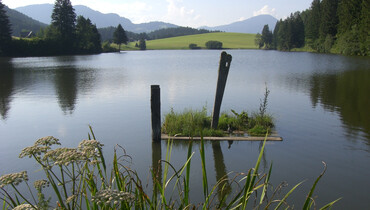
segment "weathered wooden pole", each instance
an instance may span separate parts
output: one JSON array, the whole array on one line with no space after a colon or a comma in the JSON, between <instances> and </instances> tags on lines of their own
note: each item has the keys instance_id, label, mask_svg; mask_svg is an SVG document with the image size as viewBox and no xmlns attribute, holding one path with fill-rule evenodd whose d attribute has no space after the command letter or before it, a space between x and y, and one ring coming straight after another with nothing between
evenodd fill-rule
<instances>
[{"instance_id":1,"label":"weathered wooden pole","mask_svg":"<svg viewBox=\"0 0 370 210\"><path fill-rule=\"evenodd\" d=\"M214 106L212 116L212 120L211 125L212 129L217 129L218 125L219 118L221 105L228 75L230 66L232 60L232 56L224 51L221 54L220 62L219 66L218 75L218 79L216 93Z\"/></svg>"},{"instance_id":2,"label":"weathered wooden pole","mask_svg":"<svg viewBox=\"0 0 370 210\"><path fill-rule=\"evenodd\" d=\"M158 85L151 85L151 114L152 134L152 141L156 142L160 142L161 140L161 113L160 108L161 110L160 99L160 86Z\"/></svg>"}]
</instances>

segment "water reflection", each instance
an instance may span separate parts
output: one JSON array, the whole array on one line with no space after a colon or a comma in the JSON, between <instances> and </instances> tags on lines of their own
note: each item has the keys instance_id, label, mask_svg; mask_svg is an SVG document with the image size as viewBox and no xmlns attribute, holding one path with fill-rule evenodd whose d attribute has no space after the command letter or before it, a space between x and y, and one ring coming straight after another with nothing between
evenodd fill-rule
<instances>
[{"instance_id":1,"label":"water reflection","mask_svg":"<svg viewBox=\"0 0 370 210\"><path fill-rule=\"evenodd\" d=\"M56 70L55 81L55 86L56 92L58 99L59 104L64 114L72 114L75 108L76 100L78 91L77 80L78 76L78 72L76 68L72 67L67 68L63 67Z\"/></svg>"},{"instance_id":2,"label":"water reflection","mask_svg":"<svg viewBox=\"0 0 370 210\"><path fill-rule=\"evenodd\" d=\"M159 182L159 185L162 185L162 168L161 163L162 155L161 146L161 142L152 142L152 168L153 172L152 176L153 192L153 196L155 193L159 193L158 187L156 183Z\"/></svg>"},{"instance_id":3,"label":"water reflection","mask_svg":"<svg viewBox=\"0 0 370 210\"><path fill-rule=\"evenodd\" d=\"M332 74L316 75L318 74L311 75L309 79L310 83L310 96L312 104L315 108L316 104L321 104L325 110L339 113L341 120L344 125L348 136L357 138L360 130L366 134L367 144L370 144L370 98L369 96L370 84L369 80L370 76L370 70L355 70L353 71L347 71L340 74Z\"/></svg>"},{"instance_id":4,"label":"water reflection","mask_svg":"<svg viewBox=\"0 0 370 210\"><path fill-rule=\"evenodd\" d=\"M4 121L7 117L8 112L10 109L10 104L12 99L14 83L14 73L12 64L8 58L2 58L0 61L1 66L0 73L0 115Z\"/></svg>"},{"instance_id":5,"label":"water reflection","mask_svg":"<svg viewBox=\"0 0 370 210\"><path fill-rule=\"evenodd\" d=\"M219 140L218 141L212 142L212 146L214 161L215 172L217 181L221 181L217 188L219 201L221 201L225 196L231 192L231 188L228 177L223 154L222 151Z\"/></svg>"}]
</instances>

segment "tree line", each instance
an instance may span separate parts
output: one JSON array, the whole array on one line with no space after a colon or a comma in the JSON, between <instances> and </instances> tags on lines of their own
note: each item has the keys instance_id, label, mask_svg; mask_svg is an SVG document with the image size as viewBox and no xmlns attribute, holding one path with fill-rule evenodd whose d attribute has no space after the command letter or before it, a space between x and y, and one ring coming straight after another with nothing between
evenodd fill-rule
<instances>
[{"instance_id":1,"label":"tree line","mask_svg":"<svg viewBox=\"0 0 370 210\"><path fill-rule=\"evenodd\" d=\"M56 0L54 6L51 25L41 30L36 38L28 39L12 39L11 34L11 28L8 17L4 9L5 5L0 1L0 23L1 27L0 34L0 54L11 56L30 56L51 55L74 54L84 54L99 53L102 51L100 35L95 25L91 23L90 19L87 19L82 16L76 17L73 7L70 0Z\"/></svg>"},{"instance_id":2,"label":"tree line","mask_svg":"<svg viewBox=\"0 0 370 210\"><path fill-rule=\"evenodd\" d=\"M304 46L310 47L313 51L327 53L338 53L348 55L359 55L366 56L370 55L370 0L313 0L310 8L302 12L296 12L292 14L284 20L279 20L272 32L266 24L261 33L256 36L256 43L260 48L281 50L285 51L289 51L294 48L300 48Z\"/></svg>"},{"instance_id":3,"label":"tree line","mask_svg":"<svg viewBox=\"0 0 370 210\"><path fill-rule=\"evenodd\" d=\"M190 35L209 33L214 32L209 30L201 29L196 29L188 27L177 27L175 28L169 28L159 29L148 33L142 32L144 33L136 33L128 31L126 31L127 37L130 42L132 42L137 41L142 39L146 40L150 40L166 38L181 36ZM103 43L105 41L113 42L113 36L114 32L116 29L116 27L107 27L105 28L99 28L98 30L101 35Z\"/></svg>"}]
</instances>

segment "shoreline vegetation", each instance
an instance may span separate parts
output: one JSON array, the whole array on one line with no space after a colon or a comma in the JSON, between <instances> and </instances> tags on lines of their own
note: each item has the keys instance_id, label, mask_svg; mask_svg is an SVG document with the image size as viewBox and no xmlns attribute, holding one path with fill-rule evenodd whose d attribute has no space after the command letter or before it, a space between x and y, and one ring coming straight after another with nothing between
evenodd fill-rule
<instances>
[{"instance_id":1,"label":"shoreline vegetation","mask_svg":"<svg viewBox=\"0 0 370 210\"><path fill-rule=\"evenodd\" d=\"M4 210L11 209L124 209L239 209L253 208L257 209L261 208L268 209L290 208L297 207L299 203L291 204L288 198L303 182L298 183L285 194L280 191L287 185L281 184L274 188L270 182L272 174L272 163L267 173L262 173L259 169L265 146L266 140L262 144L259 155L254 168L249 169L247 173L235 173L231 172L226 176L221 178L214 184L209 183L207 174L204 141L201 140L199 153L201 160L202 181L203 195L200 203L192 203L189 196L193 191L189 188L191 164L194 153L192 140L188 145L188 155L183 165L177 170L171 163L171 153L174 142L169 140L167 145L166 156L164 160L159 159L157 164L152 166L150 171L153 185L152 189L148 189L135 171L130 168L131 159L122 147L116 146L113 153L112 168L108 168L102 149L104 145L96 139L91 126L88 139L80 142L77 148L63 148L58 138L50 136L38 139L33 145L23 149L19 156L21 158L33 158L44 173L45 179L35 181L32 188L28 183L30 179L26 171L1 175L0 180L0 194ZM324 170L316 179L302 204L302 209L308 210L316 207L314 191L317 184L326 171L326 165L323 161ZM320 209L330 209L339 199L325 205ZM23 185L26 192L20 191L19 185ZM52 188L47 195L46 188Z\"/></svg>"},{"instance_id":2,"label":"shoreline vegetation","mask_svg":"<svg viewBox=\"0 0 370 210\"><path fill-rule=\"evenodd\" d=\"M223 112L219 118L217 129L211 129L212 116L208 116L207 108L203 107L202 111L196 110L186 109L181 113L175 113L172 107L171 110L165 117L162 127L162 133L171 136L200 137L222 137L230 135L245 135L245 132L249 136L267 136L271 134L271 129L275 127L274 120L271 114L267 113L268 98L270 91L266 86L265 88L264 98L260 100L259 111L249 114L245 110L238 114L235 110L231 109L231 113Z\"/></svg>"}]
</instances>

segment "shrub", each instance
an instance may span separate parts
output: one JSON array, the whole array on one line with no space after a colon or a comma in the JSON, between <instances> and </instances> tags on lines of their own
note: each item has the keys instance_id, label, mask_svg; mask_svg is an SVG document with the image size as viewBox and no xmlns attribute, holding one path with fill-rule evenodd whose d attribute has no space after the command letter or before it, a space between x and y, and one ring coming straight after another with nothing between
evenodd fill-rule
<instances>
[{"instance_id":1,"label":"shrub","mask_svg":"<svg viewBox=\"0 0 370 210\"><path fill-rule=\"evenodd\" d=\"M206 45L205 43L207 49L222 49L223 43L219 41L208 41L207 43L206 41Z\"/></svg>"},{"instance_id":2,"label":"shrub","mask_svg":"<svg viewBox=\"0 0 370 210\"><path fill-rule=\"evenodd\" d=\"M190 45L189 43L189 48L192 49L202 49L198 46L196 45L198 44L191 43Z\"/></svg>"}]
</instances>

